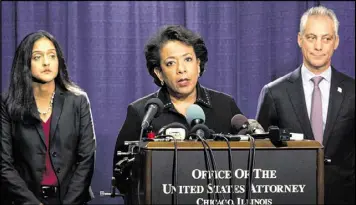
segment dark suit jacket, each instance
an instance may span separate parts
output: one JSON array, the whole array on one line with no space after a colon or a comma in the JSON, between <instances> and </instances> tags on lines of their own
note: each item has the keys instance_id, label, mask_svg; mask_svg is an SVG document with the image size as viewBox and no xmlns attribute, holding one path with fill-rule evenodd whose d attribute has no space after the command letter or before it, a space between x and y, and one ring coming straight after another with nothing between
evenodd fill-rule
<instances>
[{"instance_id":1,"label":"dark suit jacket","mask_svg":"<svg viewBox=\"0 0 356 205\"><path fill-rule=\"evenodd\" d=\"M157 134L160 128L173 122L178 122L184 124L189 130L189 126L185 117L175 109L170 99L166 88L162 87L159 91L137 100L129 105L128 107L126 119L118 135L115 148L113 164L113 168L115 168L115 164L123 158L116 155L117 151L127 151L127 147L124 146L124 141L132 141L139 140L142 120L145 114L145 105L148 100L152 98L158 98L164 103L164 108L161 114L151 122L152 130ZM196 102L203 110L206 118L205 125L217 133L232 133L231 126L231 118L236 114L241 114L240 110L237 106L235 101L231 96L201 86L197 83L197 98ZM116 175L117 185L121 193L126 193L130 186L130 182L126 180L128 172L120 176Z\"/></svg>"},{"instance_id":2,"label":"dark suit jacket","mask_svg":"<svg viewBox=\"0 0 356 205\"><path fill-rule=\"evenodd\" d=\"M331 81L329 103L326 124L323 139L324 152L325 158L331 159L331 163L325 165L325 203L333 204L354 203L355 199L354 193L355 189L355 90L355 80L339 72L332 67ZM264 86L261 92L259 99L256 120L267 130L270 125L275 125L281 128L288 128L290 132L299 133L303 133L306 139L314 140L311 125L308 116L302 82L301 71L301 66L298 69ZM342 92L339 91L341 87Z\"/></svg>"},{"instance_id":3,"label":"dark suit jacket","mask_svg":"<svg viewBox=\"0 0 356 205\"><path fill-rule=\"evenodd\" d=\"M71 92L62 90L56 85L52 114L50 133L50 155L53 167L56 173L60 189L60 198L63 204L82 204L93 197L90 187L94 166L96 143L90 105L86 93L74 94ZM46 151L45 138L39 115L37 119L34 118L19 122L16 122L10 119L3 95L1 105L1 124L2 128L1 133L1 175L2 197L15 202L15 204L40 204L40 190L42 175L45 169L45 155Z\"/></svg>"}]
</instances>

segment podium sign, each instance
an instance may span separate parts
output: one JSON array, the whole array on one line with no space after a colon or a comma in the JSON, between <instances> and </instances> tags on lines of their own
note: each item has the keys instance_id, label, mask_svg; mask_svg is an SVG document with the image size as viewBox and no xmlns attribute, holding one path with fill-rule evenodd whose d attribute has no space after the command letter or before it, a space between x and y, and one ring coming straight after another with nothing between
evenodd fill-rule
<instances>
[{"instance_id":1,"label":"podium sign","mask_svg":"<svg viewBox=\"0 0 356 205\"><path fill-rule=\"evenodd\" d=\"M141 153L133 168L133 178L141 181L140 186L136 187L137 181L133 180L134 189L131 196L133 204L174 204L176 195L179 204L245 204L246 184L246 179L248 175L248 154L250 147L250 142L245 141L237 142L230 142L233 171L229 167L229 155L227 143L223 141L213 141L209 142L215 161L215 171L207 169L204 147L201 142L183 141L185 142L177 142L177 163L175 167L174 142L150 142L141 144ZM284 147L276 147L268 140L256 140L255 158L250 204L323 204L323 180L324 174L323 149L319 142L313 141L288 141ZM177 172L177 181L174 185L174 168ZM137 195L137 188L141 189L139 202Z\"/></svg>"}]
</instances>

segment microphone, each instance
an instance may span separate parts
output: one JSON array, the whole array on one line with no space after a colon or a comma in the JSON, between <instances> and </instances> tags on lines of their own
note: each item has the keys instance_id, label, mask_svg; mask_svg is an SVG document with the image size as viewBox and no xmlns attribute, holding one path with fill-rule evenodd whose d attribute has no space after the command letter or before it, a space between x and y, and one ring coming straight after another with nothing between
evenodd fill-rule
<instances>
[{"instance_id":1,"label":"microphone","mask_svg":"<svg viewBox=\"0 0 356 205\"><path fill-rule=\"evenodd\" d=\"M247 132L248 127L249 123L247 118L244 115L240 114L235 114L231 120L232 133L236 133L240 135L245 135Z\"/></svg>"},{"instance_id":2,"label":"microphone","mask_svg":"<svg viewBox=\"0 0 356 205\"><path fill-rule=\"evenodd\" d=\"M146 102L145 107L146 113L144 117L141 125L141 129L147 129L149 126L153 118L158 117L162 111L164 106L161 100L157 98L152 98Z\"/></svg>"},{"instance_id":3,"label":"microphone","mask_svg":"<svg viewBox=\"0 0 356 205\"><path fill-rule=\"evenodd\" d=\"M274 126L272 125L268 127L268 134L271 141L274 142L280 143L285 141L289 141L291 137L291 135L288 130L289 129L281 129L277 126Z\"/></svg>"},{"instance_id":4,"label":"microphone","mask_svg":"<svg viewBox=\"0 0 356 205\"><path fill-rule=\"evenodd\" d=\"M188 107L186 115L186 119L189 125L192 127L190 133L191 134L193 133L200 137L205 138L210 137L211 131L204 123L205 123L205 114L202 108L199 106L195 104L193 104Z\"/></svg>"},{"instance_id":5,"label":"microphone","mask_svg":"<svg viewBox=\"0 0 356 205\"><path fill-rule=\"evenodd\" d=\"M265 132L263 128L256 120L252 119L247 119L244 115L240 114L236 114L231 120L231 125L233 132L233 133L237 133L239 135L245 135L247 134L254 135L258 137L267 137L265 136L269 134Z\"/></svg>"},{"instance_id":6,"label":"microphone","mask_svg":"<svg viewBox=\"0 0 356 205\"><path fill-rule=\"evenodd\" d=\"M195 126L197 124L204 124L205 122L205 114L202 108L194 103L187 108L186 119L188 123L191 127Z\"/></svg>"},{"instance_id":7,"label":"microphone","mask_svg":"<svg viewBox=\"0 0 356 205\"><path fill-rule=\"evenodd\" d=\"M240 114L237 114L232 118L231 123L233 130L240 130L238 134L239 135L249 134L250 135L254 137L252 138L259 139L264 139L268 138L274 145L279 146L285 146L285 141L286 141L290 140L290 136L291 136L287 129L281 129L276 126L270 126L268 130L268 132L265 132L263 128L256 120L252 119L248 119L244 116ZM247 124L247 128L241 128L245 126Z\"/></svg>"},{"instance_id":8,"label":"microphone","mask_svg":"<svg viewBox=\"0 0 356 205\"><path fill-rule=\"evenodd\" d=\"M258 123L259 122L253 119L248 119L248 133L253 134L266 134L265 129L264 131L263 127Z\"/></svg>"},{"instance_id":9,"label":"microphone","mask_svg":"<svg viewBox=\"0 0 356 205\"><path fill-rule=\"evenodd\" d=\"M158 132L158 136L156 137L165 136L171 136L175 138L177 140L183 140L186 138L188 131L187 127L181 123L176 122L172 122L174 123L171 123L162 127Z\"/></svg>"},{"instance_id":10,"label":"microphone","mask_svg":"<svg viewBox=\"0 0 356 205\"><path fill-rule=\"evenodd\" d=\"M191 130L190 135L193 134L199 136L199 138L205 139L210 138L211 132L211 130L204 124L197 124L193 126ZM192 138L187 138L190 139Z\"/></svg>"}]
</instances>

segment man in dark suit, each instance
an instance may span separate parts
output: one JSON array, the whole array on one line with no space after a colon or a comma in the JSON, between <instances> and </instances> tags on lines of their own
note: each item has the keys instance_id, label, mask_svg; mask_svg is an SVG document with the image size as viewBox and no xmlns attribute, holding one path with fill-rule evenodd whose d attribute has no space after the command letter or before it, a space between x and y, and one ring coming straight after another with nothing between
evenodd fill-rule
<instances>
[{"instance_id":1,"label":"man in dark suit","mask_svg":"<svg viewBox=\"0 0 356 205\"><path fill-rule=\"evenodd\" d=\"M305 139L317 140L324 146L325 164L325 204L355 204L355 125L355 80L337 71L331 64L331 58L339 43L338 29L339 23L336 16L332 10L319 6L310 9L303 14L300 24L300 31L298 35L298 42L303 55L303 64L292 72L264 86L260 94L256 118L266 130L271 125L289 129L290 132L303 133Z\"/></svg>"}]
</instances>

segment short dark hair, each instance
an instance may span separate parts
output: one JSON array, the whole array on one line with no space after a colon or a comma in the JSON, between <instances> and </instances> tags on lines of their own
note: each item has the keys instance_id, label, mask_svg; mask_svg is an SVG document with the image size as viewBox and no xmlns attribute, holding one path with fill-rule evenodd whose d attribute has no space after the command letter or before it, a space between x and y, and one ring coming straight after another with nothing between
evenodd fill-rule
<instances>
[{"instance_id":1,"label":"short dark hair","mask_svg":"<svg viewBox=\"0 0 356 205\"><path fill-rule=\"evenodd\" d=\"M46 38L54 44L58 59L58 74L55 79L56 86L58 86L67 91L79 92L82 90L70 80L68 75L67 68L61 48L56 39L48 32L43 30L39 30L25 36L18 46L15 53L12 64L10 80L8 92L6 94L6 103L10 117L14 120L22 120L28 116L36 116L31 107L35 105L35 101L32 86L33 78L32 80L31 66L32 50L36 41L42 38Z\"/></svg>"},{"instance_id":2,"label":"short dark hair","mask_svg":"<svg viewBox=\"0 0 356 205\"><path fill-rule=\"evenodd\" d=\"M208 60L208 52L206 47L204 41L200 35L180 25L168 25L161 28L154 36L150 38L145 47L146 65L149 73L154 79L154 83L159 86L162 86L159 79L154 72L154 68L160 68L160 50L167 41L179 41L189 46L192 46L197 57L200 61L200 75L201 77L205 70L205 64Z\"/></svg>"}]
</instances>

